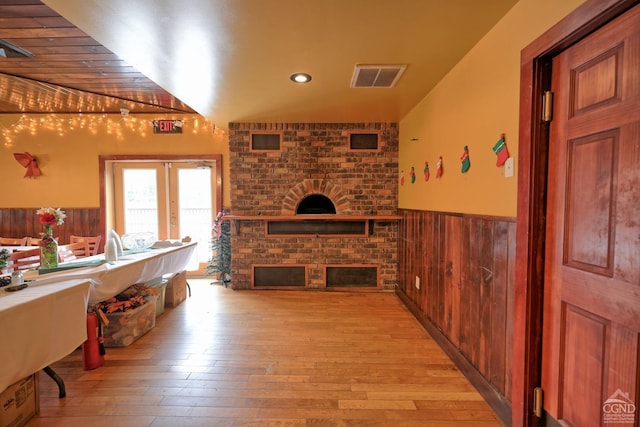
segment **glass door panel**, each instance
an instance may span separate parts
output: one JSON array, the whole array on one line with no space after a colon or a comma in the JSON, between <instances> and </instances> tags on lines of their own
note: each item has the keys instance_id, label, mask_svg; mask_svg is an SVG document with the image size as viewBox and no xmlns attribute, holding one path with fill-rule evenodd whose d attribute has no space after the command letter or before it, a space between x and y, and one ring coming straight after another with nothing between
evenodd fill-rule
<instances>
[{"instance_id":1,"label":"glass door panel","mask_svg":"<svg viewBox=\"0 0 640 427\"><path fill-rule=\"evenodd\" d=\"M188 236L194 241L198 242L198 257L203 271L211 256L211 232L216 211L214 206L213 189L214 176L211 166L186 163L173 163L171 170L171 192L172 196L170 201L171 209L171 230L172 234L179 232L178 237L171 238L181 238ZM177 187L177 192L173 187Z\"/></svg>"},{"instance_id":2,"label":"glass door panel","mask_svg":"<svg viewBox=\"0 0 640 427\"><path fill-rule=\"evenodd\" d=\"M149 162L114 162L114 183L115 229L120 234L151 231L156 234L158 240L173 239L180 240L188 236L198 244L198 259L200 266L199 271L191 274L203 274L211 256L211 231L218 207L215 201L216 162L193 162L189 161L163 162Z\"/></svg>"}]
</instances>

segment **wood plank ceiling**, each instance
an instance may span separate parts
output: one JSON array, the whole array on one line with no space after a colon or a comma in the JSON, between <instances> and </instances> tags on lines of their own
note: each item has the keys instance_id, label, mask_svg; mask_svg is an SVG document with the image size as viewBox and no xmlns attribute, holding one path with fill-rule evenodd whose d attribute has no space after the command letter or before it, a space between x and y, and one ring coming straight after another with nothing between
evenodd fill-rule
<instances>
[{"instance_id":1,"label":"wood plank ceiling","mask_svg":"<svg viewBox=\"0 0 640 427\"><path fill-rule=\"evenodd\" d=\"M47 6L36 0L2 0L0 4L0 46L3 50L0 54L0 113L121 113L121 109L134 110L138 113L194 113L194 110L166 91ZM12 44L34 56L18 56L11 49ZM2 41L10 43L2 47Z\"/></svg>"}]
</instances>

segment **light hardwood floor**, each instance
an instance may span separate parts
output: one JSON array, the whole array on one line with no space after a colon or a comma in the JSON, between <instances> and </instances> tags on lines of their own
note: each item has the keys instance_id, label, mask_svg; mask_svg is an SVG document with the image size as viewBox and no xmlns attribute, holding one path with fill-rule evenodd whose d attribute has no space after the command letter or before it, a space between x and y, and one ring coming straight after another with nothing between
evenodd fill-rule
<instances>
[{"instance_id":1,"label":"light hardwood floor","mask_svg":"<svg viewBox=\"0 0 640 427\"><path fill-rule=\"evenodd\" d=\"M65 381L67 397L60 400L54 381L40 373L40 412L27 426L101 427L228 426L437 426L502 426L490 408L393 293L361 293L294 291L233 291L203 280L190 280L192 296L176 308L168 309L158 317L155 328L128 347L107 349L104 366L94 370L83 370L81 350L52 365Z\"/></svg>"}]
</instances>

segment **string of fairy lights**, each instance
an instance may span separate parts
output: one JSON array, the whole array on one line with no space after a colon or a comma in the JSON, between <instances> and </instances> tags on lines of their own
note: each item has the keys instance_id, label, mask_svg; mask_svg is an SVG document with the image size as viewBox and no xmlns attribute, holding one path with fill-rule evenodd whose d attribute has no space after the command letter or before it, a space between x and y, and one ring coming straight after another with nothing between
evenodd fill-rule
<instances>
[{"instance_id":1,"label":"string of fairy lights","mask_svg":"<svg viewBox=\"0 0 640 427\"><path fill-rule=\"evenodd\" d=\"M102 133L113 136L119 140L124 139L126 133L136 133L139 137L144 137L153 132L153 120L128 115L104 114L80 114L73 116L60 116L55 114L35 115L23 114L14 122L7 126L0 126L5 147L12 147L20 134L29 134L34 136L43 131L53 132L60 136L64 136L73 131L85 129L94 134ZM194 115L190 117L181 117L177 120L182 121L184 133L190 132L194 134L210 134L219 135L225 132L203 117Z\"/></svg>"}]
</instances>

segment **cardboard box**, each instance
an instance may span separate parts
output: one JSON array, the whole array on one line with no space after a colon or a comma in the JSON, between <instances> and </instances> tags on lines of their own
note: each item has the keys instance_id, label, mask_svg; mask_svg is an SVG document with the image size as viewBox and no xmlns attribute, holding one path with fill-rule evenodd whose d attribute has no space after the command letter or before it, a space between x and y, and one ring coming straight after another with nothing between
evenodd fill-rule
<instances>
[{"instance_id":1,"label":"cardboard box","mask_svg":"<svg viewBox=\"0 0 640 427\"><path fill-rule=\"evenodd\" d=\"M181 303L186 299L186 270L167 277L168 283L166 288L165 299L165 307L175 307Z\"/></svg>"},{"instance_id":2,"label":"cardboard box","mask_svg":"<svg viewBox=\"0 0 640 427\"><path fill-rule=\"evenodd\" d=\"M151 296L146 298L146 303L132 310L121 312L110 313L106 314L109 323L103 330L104 347L123 347L131 344L150 330L155 326L156 314L156 304L157 296Z\"/></svg>"},{"instance_id":3,"label":"cardboard box","mask_svg":"<svg viewBox=\"0 0 640 427\"><path fill-rule=\"evenodd\" d=\"M34 416L39 412L39 402L38 379L37 374L33 374L11 385L0 394L0 427L19 427L23 426Z\"/></svg>"}]
</instances>

